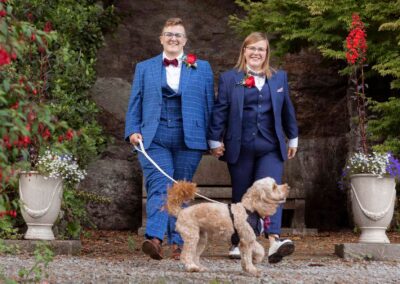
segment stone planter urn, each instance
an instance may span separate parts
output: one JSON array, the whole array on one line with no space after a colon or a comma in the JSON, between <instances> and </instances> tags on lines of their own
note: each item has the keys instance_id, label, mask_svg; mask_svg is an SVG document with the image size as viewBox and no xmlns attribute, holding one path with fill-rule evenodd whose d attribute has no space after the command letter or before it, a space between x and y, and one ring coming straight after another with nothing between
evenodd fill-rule
<instances>
[{"instance_id":1,"label":"stone planter urn","mask_svg":"<svg viewBox=\"0 0 400 284\"><path fill-rule=\"evenodd\" d=\"M359 239L359 243L390 243L386 233L387 228L392 220L396 196L395 183L395 179L389 176L382 176L370 174L357 174L350 176L351 184L351 196L353 216L355 223L361 230L361 235Z\"/></svg>"},{"instance_id":2,"label":"stone planter urn","mask_svg":"<svg viewBox=\"0 0 400 284\"><path fill-rule=\"evenodd\" d=\"M21 213L28 227L28 229L25 235L25 239L44 240L54 240L54 234L52 230L53 225L59 215L63 193L63 182L61 177L57 178L50 178L42 175L37 172L22 172L19 178L19 191L21 203Z\"/></svg>"}]
</instances>

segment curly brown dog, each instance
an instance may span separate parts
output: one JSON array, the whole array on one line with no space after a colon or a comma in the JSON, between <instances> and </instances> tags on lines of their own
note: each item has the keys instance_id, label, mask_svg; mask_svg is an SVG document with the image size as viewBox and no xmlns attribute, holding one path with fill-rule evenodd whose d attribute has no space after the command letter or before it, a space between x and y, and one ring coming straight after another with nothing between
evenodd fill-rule
<instances>
[{"instance_id":1,"label":"curly brown dog","mask_svg":"<svg viewBox=\"0 0 400 284\"><path fill-rule=\"evenodd\" d=\"M197 189L194 183L180 181L168 190L167 208L169 213L177 217L176 229L181 235L184 241L183 250L181 256L181 260L184 264L187 271L194 272L203 271L207 269L200 264L200 257L206 246L208 235L218 235L218 239L224 239L229 240L236 229L240 239L241 264L244 271L256 276L260 276L262 272L253 265L261 262L264 257L264 249L256 240L256 236L252 228L247 221L248 214L245 211L257 212L261 218L265 218L274 214L278 205L283 202L288 195L289 189L288 184L277 185L274 179L267 177L257 181L251 186L243 197L240 203L232 204L231 210L233 217L233 221L227 204L213 203L208 202L198 204L182 209L182 203L193 199Z\"/></svg>"}]
</instances>

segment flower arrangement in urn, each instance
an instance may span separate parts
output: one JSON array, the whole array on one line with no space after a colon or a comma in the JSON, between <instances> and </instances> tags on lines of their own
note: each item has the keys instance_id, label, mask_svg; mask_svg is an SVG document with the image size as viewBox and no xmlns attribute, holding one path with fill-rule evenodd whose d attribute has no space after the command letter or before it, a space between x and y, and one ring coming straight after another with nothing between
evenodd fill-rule
<instances>
[{"instance_id":1,"label":"flower arrangement in urn","mask_svg":"<svg viewBox=\"0 0 400 284\"><path fill-rule=\"evenodd\" d=\"M371 154L366 154L359 152L355 152L349 159L343 173L344 176L348 176L356 174L363 174L367 173L375 175L382 177L386 175L389 175L397 180L400 180L400 164L399 160L394 157L391 153L378 153L374 152Z\"/></svg>"},{"instance_id":2,"label":"flower arrangement in urn","mask_svg":"<svg viewBox=\"0 0 400 284\"><path fill-rule=\"evenodd\" d=\"M47 149L43 154L39 156L37 169L39 173L46 175L46 177L51 178L56 178L61 177L63 180L65 182L73 185L78 183L84 179L86 175L86 171L79 168L77 161L72 155L59 153Z\"/></svg>"},{"instance_id":3,"label":"flower arrangement in urn","mask_svg":"<svg viewBox=\"0 0 400 284\"><path fill-rule=\"evenodd\" d=\"M359 15L355 13L352 17L351 29L346 39L346 56L347 62L351 71L351 82L355 84L354 97L357 103L357 110L359 138L360 144L359 151L353 153L349 158L342 174L342 179L350 181L352 212L354 223L360 228L361 232L359 243L391 243L386 235L386 231L393 217L395 198L396 200L395 179L400 177L400 162L390 153L386 153L368 152L366 129L367 121L364 70L364 65L366 60L367 44L367 36L364 24Z\"/></svg>"},{"instance_id":4,"label":"flower arrangement in urn","mask_svg":"<svg viewBox=\"0 0 400 284\"><path fill-rule=\"evenodd\" d=\"M360 146L358 152L354 152L349 158L343 171L342 177L346 178L351 175L356 174L375 174L379 176L390 175L396 178L400 178L399 174L400 168L398 160L390 153L381 153L375 152L369 153L367 142L366 126L367 122L365 89L366 89L364 74L364 67L367 57L367 35L365 30L365 26L358 14L354 13L352 17L351 29L346 39L346 59L351 71L351 82L355 84L354 98L357 103L357 108L358 126Z\"/></svg>"}]
</instances>

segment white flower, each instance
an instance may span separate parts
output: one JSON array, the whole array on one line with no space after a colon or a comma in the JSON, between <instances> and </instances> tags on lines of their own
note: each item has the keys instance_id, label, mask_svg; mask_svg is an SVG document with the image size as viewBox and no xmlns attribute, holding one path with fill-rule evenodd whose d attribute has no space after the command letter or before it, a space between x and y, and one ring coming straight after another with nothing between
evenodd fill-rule
<instances>
[{"instance_id":1,"label":"white flower","mask_svg":"<svg viewBox=\"0 0 400 284\"><path fill-rule=\"evenodd\" d=\"M353 174L368 173L375 174L381 176L387 174L387 166L389 163L389 154L386 153L382 154L374 152L372 154L366 155L362 153L357 152L350 158L346 168L349 172L349 174Z\"/></svg>"},{"instance_id":2,"label":"white flower","mask_svg":"<svg viewBox=\"0 0 400 284\"><path fill-rule=\"evenodd\" d=\"M38 164L38 168L41 173L46 174L50 177L60 177L64 180L74 184L79 182L84 179L86 175L86 171L79 169L77 162L71 155L65 154L60 154L49 151L51 150L46 150L44 154L39 157Z\"/></svg>"}]
</instances>

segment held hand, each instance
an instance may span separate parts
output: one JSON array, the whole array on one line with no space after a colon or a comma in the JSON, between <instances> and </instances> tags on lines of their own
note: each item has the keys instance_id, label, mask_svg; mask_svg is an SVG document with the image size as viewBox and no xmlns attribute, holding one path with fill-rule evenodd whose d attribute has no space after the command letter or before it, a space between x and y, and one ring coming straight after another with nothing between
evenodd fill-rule
<instances>
[{"instance_id":1,"label":"held hand","mask_svg":"<svg viewBox=\"0 0 400 284\"><path fill-rule=\"evenodd\" d=\"M223 156L225 149L223 143L221 146L217 148L211 149L211 153L214 157L218 158L222 156Z\"/></svg>"},{"instance_id":2,"label":"held hand","mask_svg":"<svg viewBox=\"0 0 400 284\"><path fill-rule=\"evenodd\" d=\"M288 159L291 159L295 157L297 151L297 147L289 147L288 150Z\"/></svg>"},{"instance_id":3,"label":"held hand","mask_svg":"<svg viewBox=\"0 0 400 284\"><path fill-rule=\"evenodd\" d=\"M143 141L142 136L140 133L135 133L131 135L130 135L129 139L131 144L136 145L134 146L138 145L140 140Z\"/></svg>"}]
</instances>

